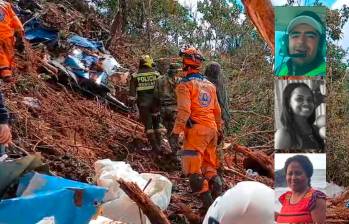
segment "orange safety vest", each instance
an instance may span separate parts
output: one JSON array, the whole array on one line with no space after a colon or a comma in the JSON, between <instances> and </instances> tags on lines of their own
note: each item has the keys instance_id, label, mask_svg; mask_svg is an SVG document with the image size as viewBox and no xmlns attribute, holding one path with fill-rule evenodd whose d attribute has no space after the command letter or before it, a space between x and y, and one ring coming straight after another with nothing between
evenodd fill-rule
<instances>
[{"instance_id":1,"label":"orange safety vest","mask_svg":"<svg viewBox=\"0 0 349 224\"><path fill-rule=\"evenodd\" d=\"M187 122L190 117L194 124L197 123L202 125L216 130L221 128L221 110L217 99L215 86L200 74L190 74L183 78L176 88L177 102L177 109L178 113L176 119L173 131L174 134L178 134L184 131Z\"/></svg>"},{"instance_id":2,"label":"orange safety vest","mask_svg":"<svg viewBox=\"0 0 349 224\"><path fill-rule=\"evenodd\" d=\"M323 193L319 191L312 188L310 188L303 198L297 203L296 204L292 204L290 203L290 199L292 195L292 194L291 190L283 194L279 197L279 200L282 205L282 206L279 216L278 214L277 222L280 223L313 223L313 221L311 215L311 211L314 207L317 199L319 198L326 199L326 195Z\"/></svg>"},{"instance_id":3,"label":"orange safety vest","mask_svg":"<svg viewBox=\"0 0 349 224\"><path fill-rule=\"evenodd\" d=\"M16 15L13 10L11 4L0 0L0 39L4 39L8 38L13 37L15 32L19 32L23 33L24 31L23 26L21 22Z\"/></svg>"}]
</instances>

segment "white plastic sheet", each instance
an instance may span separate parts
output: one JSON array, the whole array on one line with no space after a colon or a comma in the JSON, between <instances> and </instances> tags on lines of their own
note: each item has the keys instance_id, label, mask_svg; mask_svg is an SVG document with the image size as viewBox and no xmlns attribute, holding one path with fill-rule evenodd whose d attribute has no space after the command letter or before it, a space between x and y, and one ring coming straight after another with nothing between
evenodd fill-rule
<instances>
[{"instance_id":1,"label":"white plastic sheet","mask_svg":"<svg viewBox=\"0 0 349 224\"><path fill-rule=\"evenodd\" d=\"M101 216L99 216L94 220L92 220L88 223L91 224L125 224L125 223L117 221L114 221L105 217Z\"/></svg>"},{"instance_id":2,"label":"white plastic sheet","mask_svg":"<svg viewBox=\"0 0 349 224\"><path fill-rule=\"evenodd\" d=\"M121 66L116 60L113 56L105 54L106 55L103 55L104 60L102 62L102 67L105 72L110 76L116 73L121 67Z\"/></svg>"},{"instance_id":3,"label":"white plastic sheet","mask_svg":"<svg viewBox=\"0 0 349 224\"><path fill-rule=\"evenodd\" d=\"M323 189L328 197L333 198L339 195L343 192L344 192L345 188L337 185L334 183L333 182L329 183L327 181L325 189Z\"/></svg>"},{"instance_id":4,"label":"white plastic sheet","mask_svg":"<svg viewBox=\"0 0 349 224\"><path fill-rule=\"evenodd\" d=\"M48 217L43 218L41 221L40 221L35 224L55 224L55 218L52 216Z\"/></svg>"},{"instance_id":5,"label":"white plastic sheet","mask_svg":"<svg viewBox=\"0 0 349 224\"><path fill-rule=\"evenodd\" d=\"M172 183L165 177L158 174L146 173L140 174L133 170L130 165L119 161L112 161L108 159L100 160L95 163L95 167L97 182L99 186L107 187L108 191L105 196L104 200L105 202L102 206L102 215L113 220L116 220L132 224L139 224L141 223L138 205L130 199L122 190L116 180L123 179L124 181L136 183L142 190L151 178L152 179L150 183L144 191L160 209L165 210L169 204L171 195ZM144 222L151 224L144 214L142 217Z\"/></svg>"}]
</instances>

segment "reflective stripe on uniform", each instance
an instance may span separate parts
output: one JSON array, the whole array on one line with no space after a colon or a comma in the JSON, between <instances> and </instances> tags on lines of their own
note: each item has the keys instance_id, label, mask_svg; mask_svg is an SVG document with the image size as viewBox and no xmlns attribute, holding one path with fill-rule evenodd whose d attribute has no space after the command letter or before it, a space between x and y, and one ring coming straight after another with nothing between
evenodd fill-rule
<instances>
[{"instance_id":1,"label":"reflective stripe on uniform","mask_svg":"<svg viewBox=\"0 0 349 224\"><path fill-rule=\"evenodd\" d=\"M191 74L187 76L183 78L182 78L180 82L186 82L197 79L198 80L207 80L205 77L200 74Z\"/></svg>"},{"instance_id":2,"label":"reflective stripe on uniform","mask_svg":"<svg viewBox=\"0 0 349 224\"><path fill-rule=\"evenodd\" d=\"M133 77L133 78L137 79L137 84L136 91L139 91L150 90L154 89L155 83L159 75L159 73L157 72L148 72L146 73L137 73L132 75Z\"/></svg>"},{"instance_id":3,"label":"reflective stripe on uniform","mask_svg":"<svg viewBox=\"0 0 349 224\"><path fill-rule=\"evenodd\" d=\"M179 153L178 151L178 155L181 156L198 156L199 154L199 152L192 150L181 150Z\"/></svg>"}]
</instances>

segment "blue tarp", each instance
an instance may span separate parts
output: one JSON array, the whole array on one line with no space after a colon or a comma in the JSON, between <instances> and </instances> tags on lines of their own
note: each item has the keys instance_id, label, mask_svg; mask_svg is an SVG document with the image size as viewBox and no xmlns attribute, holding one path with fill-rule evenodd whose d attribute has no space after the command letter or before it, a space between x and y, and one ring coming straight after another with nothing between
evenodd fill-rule
<instances>
[{"instance_id":1,"label":"blue tarp","mask_svg":"<svg viewBox=\"0 0 349 224\"><path fill-rule=\"evenodd\" d=\"M49 42L54 42L58 40L58 31L46 28L41 24L40 20L36 19L33 19L25 25L24 30L25 28L25 37L28 41L32 43Z\"/></svg>"},{"instance_id":2,"label":"blue tarp","mask_svg":"<svg viewBox=\"0 0 349 224\"><path fill-rule=\"evenodd\" d=\"M93 50L97 50L104 51L103 41L97 41L89 39L77 35L73 35L68 38L68 42L77 46L83 47L86 48Z\"/></svg>"},{"instance_id":3,"label":"blue tarp","mask_svg":"<svg viewBox=\"0 0 349 224\"><path fill-rule=\"evenodd\" d=\"M49 176L36 173L30 173L22 177L17 192L18 195L22 195L25 191L27 195L11 199L0 201L0 224L20 224L24 223L29 224L33 224L41 220L46 217L54 216L55 220L55 224L83 224L88 223L97 210L97 205L100 204L107 189L104 188L62 178L53 176ZM35 183L30 183L31 180ZM29 185L30 191L27 188Z\"/></svg>"},{"instance_id":4,"label":"blue tarp","mask_svg":"<svg viewBox=\"0 0 349 224\"><path fill-rule=\"evenodd\" d=\"M64 65L70 68L71 68L72 72L79 77L87 79L91 79L91 75L89 70L93 64L96 64L100 59L99 57L94 55L90 55L78 49L76 49L69 55L65 58ZM95 77L94 78L95 82L100 85L101 84L106 85L108 76L106 72L104 71L102 72L98 72L94 73Z\"/></svg>"}]
</instances>

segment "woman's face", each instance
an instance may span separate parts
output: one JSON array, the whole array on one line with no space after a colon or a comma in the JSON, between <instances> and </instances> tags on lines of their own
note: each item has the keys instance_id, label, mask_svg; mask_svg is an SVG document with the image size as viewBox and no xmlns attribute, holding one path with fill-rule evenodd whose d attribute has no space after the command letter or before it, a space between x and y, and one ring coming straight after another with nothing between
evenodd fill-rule
<instances>
[{"instance_id":1,"label":"woman's face","mask_svg":"<svg viewBox=\"0 0 349 224\"><path fill-rule=\"evenodd\" d=\"M289 188L291 188L291 190L297 192L301 192L307 188L309 181L309 179L306 174L304 170L301 165L297 161L293 161L288 165L286 173L286 181Z\"/></svg>"},{"instance_id":2,"label":"woman's face","mask_svg":"<svg viewBox=\"0 0 349 224\"><path fill-rule=\"evenodd\" d=\"M292 91L290 99L290 107L293 113L293 114L307 118L310 117L314 110L314 101L313 96L311 92L308 88L304 87L298 87Z\"/></svg>"}]
</instances>

